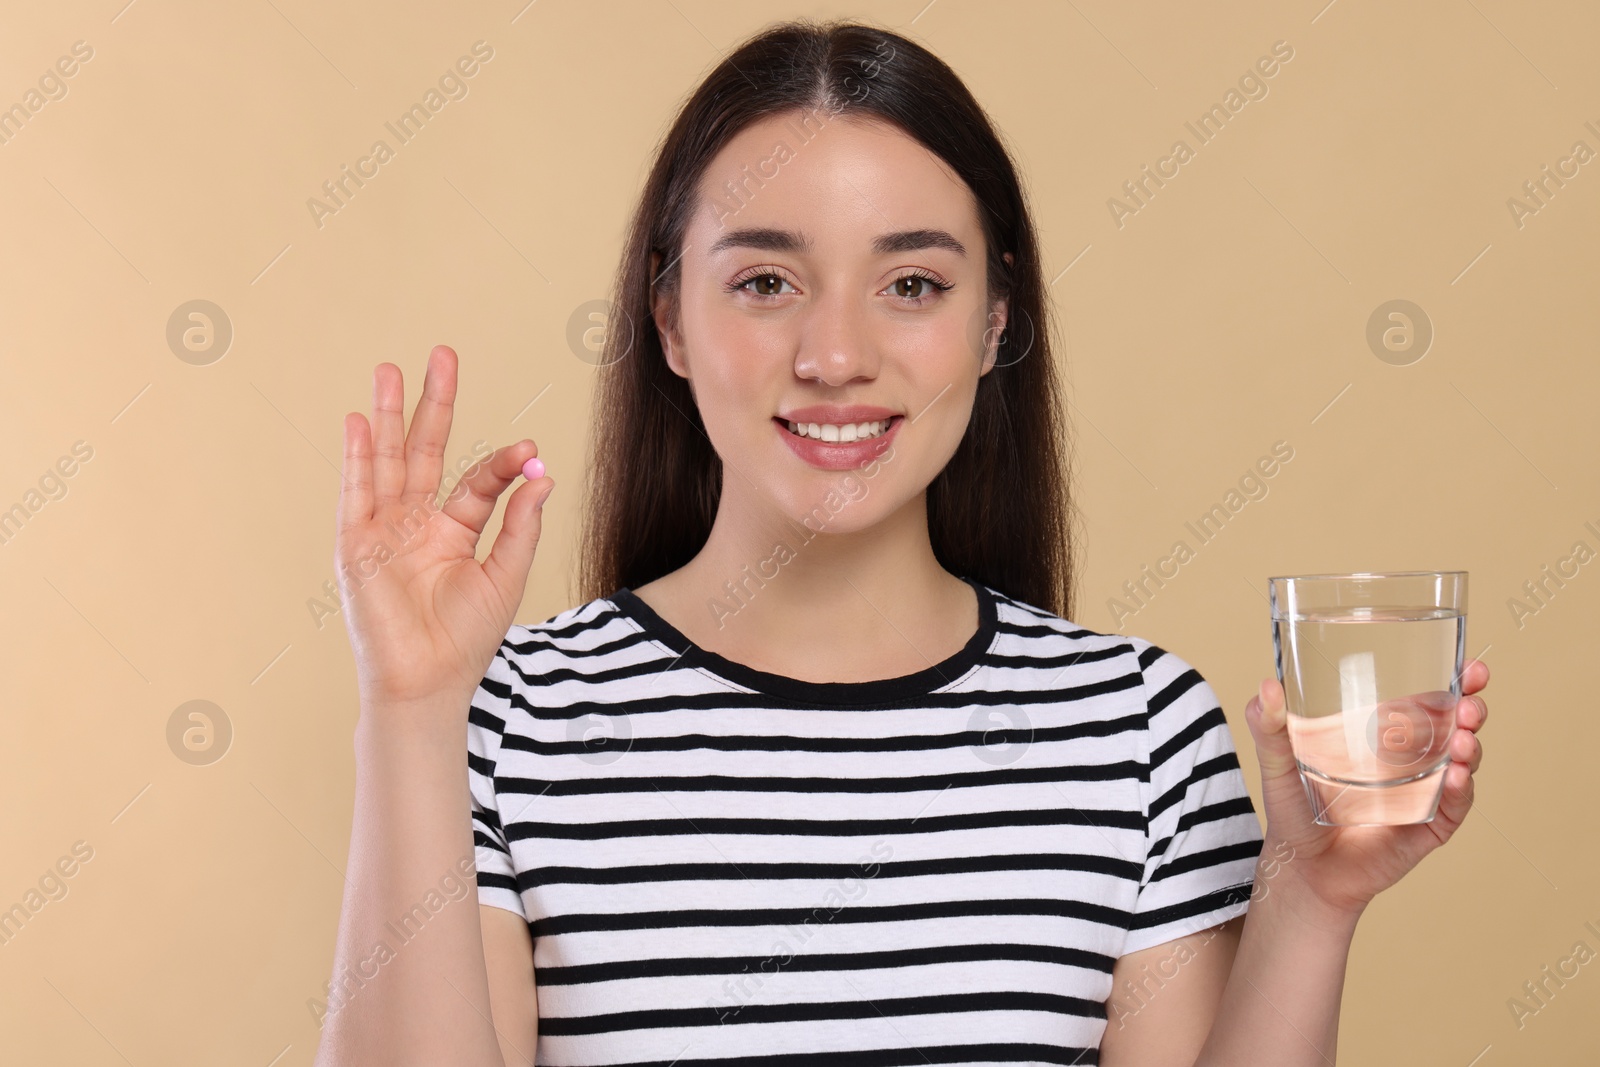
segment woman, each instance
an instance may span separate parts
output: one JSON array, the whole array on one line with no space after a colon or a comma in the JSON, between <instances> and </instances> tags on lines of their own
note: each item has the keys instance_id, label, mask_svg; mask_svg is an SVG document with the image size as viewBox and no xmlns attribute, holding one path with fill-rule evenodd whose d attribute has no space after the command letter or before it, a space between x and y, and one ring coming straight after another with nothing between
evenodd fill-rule
<instances>
[{"instance_id":1,"label":"woman","mask_svg":"<svg viewBox=\"0 0 1600 1067\"><path fill-rule=\"evenodd\" d=\"M1285 737L1282 688L1269 678L1245 710L1261 764L1267 826L1262 834L1215 693L1185 661L1141 638L1099 633L1071 622L1073 578L1066 452L1034 229L1012 164L981 110L948 67L906 38L862 25L778 25L730 54L684 106L649 176L619 270L620 319L604 347L580 605L534 626L514 624L552 484L529 440L499 449L434 510L456 387L456 354L435 347L408 435L398 367L376 368L373 423L347 415L338 554L361 685L357 797L350 870L319 1063L532 1063L619 1063L998 1063L1305 1065L1333 1062L1345 959L1362 908L1453 833L1470 806L1485 702L1463 698L1439 815L1428 825L1343 829L1315 825ZM496 501L521 472L497 540L481 565L473 552ZM1462 689L1483 689L1488 668L1472 660Z\"/></svg>"}]
</instances>

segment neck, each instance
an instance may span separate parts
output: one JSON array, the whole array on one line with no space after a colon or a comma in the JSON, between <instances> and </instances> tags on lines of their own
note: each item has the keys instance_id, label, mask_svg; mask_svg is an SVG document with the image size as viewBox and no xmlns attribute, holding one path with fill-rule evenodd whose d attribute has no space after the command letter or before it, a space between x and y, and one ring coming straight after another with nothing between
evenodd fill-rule
<instances>
[{"instance_id":1,"label":"neck","mask_svg":"<svg viewBox=\"0 0 1600 1067\"><path fill-rule=\"evenodd\" d=\"M661 584L675 587L674 598L688 623L726 648L782 648L803 633L808 654L840 662L879 658L918 667L938 661L971 634L972 592L937 562L929 539L925 491L869 528L852 529L850 511L865 494L849 497L837 492L798 521L725 492L707 543L691 561Z\"/></svg>"}]
</instances>

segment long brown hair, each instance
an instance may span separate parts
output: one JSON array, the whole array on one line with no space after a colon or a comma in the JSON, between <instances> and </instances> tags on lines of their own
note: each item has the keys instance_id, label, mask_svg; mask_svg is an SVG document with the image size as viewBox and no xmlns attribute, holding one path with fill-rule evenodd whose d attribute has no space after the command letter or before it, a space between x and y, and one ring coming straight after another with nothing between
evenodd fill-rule
<instances>
[{"instance_id":1,"label":"long brown hair","mask_svg":"<svg viewBox=\"0 0 1600 1067\"><path fill-rule=\"evenodd\" d=\"M1071 619L1075 589L1076 517L1070 489L1069 425L1062 412L1035 231L1013 163L982 109L955 73L926 49L900 35L855 21L798 19L770 26L730 53L695 90L663 139L629 227L599 362L590 478L584 502L578 591L583 602L644 584L684 566L706 544L718 506L723 472L686 381L669 369L652 315L652 289L677 299L679 258L704 169L731 139L757 120L799 109L885 119L918 141L959 174L976 197L986 245L989 300L1009 297L1009 315L991 371L979 378L968 430L950 461L927 488L930 542L938 562L956 576L969 576L1026 603ZM652 253L659 253L660 276L652 279Z\"/></svg>"}]
</instances>

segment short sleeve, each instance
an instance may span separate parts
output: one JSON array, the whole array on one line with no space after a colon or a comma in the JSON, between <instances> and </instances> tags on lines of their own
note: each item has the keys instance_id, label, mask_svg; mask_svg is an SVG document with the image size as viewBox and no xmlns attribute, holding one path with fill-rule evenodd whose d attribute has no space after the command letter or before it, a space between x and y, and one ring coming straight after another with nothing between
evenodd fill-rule
<instances>
[{"instance_id":1,"label":"short sleeve","mask_svg":"<svg viewBox=\"0 0 1600 1067\"><path fill-rule=\"evenodd\" d=\"M495 654L471 702L467 727L468 749L467 761L479 903L513 911L526 918L523 902L516 885L516 871L502 825L495 779L515 675L505 657L504 644Z\"/></svg>"},{"instance_id":2,"label":"short sleeve","mask_svg":"<svg viewBox=\"0 0 1600 1067\"><path fill-rule=\"evenodd\" d=\"M1149 772L1143 795L1147 825L1147 854L1134 912L1123 950L1127 953L1183 937L1240 915L1247 911L1263 836L1223 711L1210 685L1192 666L1175 655L1140 638L1131 638L1138 653L1147 711L1145 756Z\"/></svg>"}]
</instances>

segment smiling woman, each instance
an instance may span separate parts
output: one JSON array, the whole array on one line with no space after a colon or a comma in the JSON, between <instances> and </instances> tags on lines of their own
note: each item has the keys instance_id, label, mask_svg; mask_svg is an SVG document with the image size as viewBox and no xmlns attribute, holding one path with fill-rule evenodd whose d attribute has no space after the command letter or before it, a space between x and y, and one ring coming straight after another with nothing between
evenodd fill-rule
<instances>
[{"instance_id":1,"label":"smiling woman","mask_svg":"<svg viewBox=\"0 0 1600 1067\"><path fill-rule=\"evenodd\" d=\"M1223 923L1245 910L1261 835L1215 695L1188 663L1140 639L1097 633L1072 622L1071 499L1036 240L1017 176L981 109L944 64L910 41L859 25L778 27L739 48L684 106L647 181L617 280L622 309L657 328L601 360L582 605L532 627L512 627L473 700L469 741L482 903L520 916L531 932L541 1058L563 1063L730 1062L809 1054L862 1063L1096 1063L1116 959ZM751 572L846 472L876 464L873 493L839 512L778 571ZM728 217L726 194L818 107L830 118ZM879 862L848 898L832 890L869 844ZM1019 351L1006 324L1023 317L1036 326ZM866 68L871 89L851 94L840 79ZM729 575L740 575L740 614L728 616Z\"/></svg>"},{"instance_id":2,"label":"smiling woman","mask_svg":"<svg viewBox=\"0 0 1600 1067\"><path fill-rule=\"evenodd\" d=\"M1309 1065L1331 1059L1345 956L1361 907L1457 826L1469 802L1482 702L1463 702L1455 769L1435 823L1405 837L1338 836L1313 822L1284 737L1281 690L1268 687L1245 709L1262 761L1269 830L1263 835L1217 694L1190 663L1141 637L1100 632L1074 621L1074 520L1063 418L1035 229L1013 164L983 110L947 65L907 38L854 22L778 24L736 48L688 98L659 148L621 253L616 305L641 330L608 334L599 367L581 562L582 602L536 625L514 624L552 485L528 440L498 450L386 565L347 612L362 682L357 813L340 955L358 959L386 914L470 839L480 908L469 920L446 909L335 1022L319 1063L806 1064ZM456 355L437 346L405 442L398 368L377 368L374 435L348 416L339 558L357 559L394 518L437 491L455 392ZM796 121L824 106L830 122L728 221L722 198ZM497 499L526 468L487 561L474 552ZM841 471L873 478L843 506ZM1468 694L1487 681L1476 662L1462 681Z\"/></svg>"}]
</instances>

